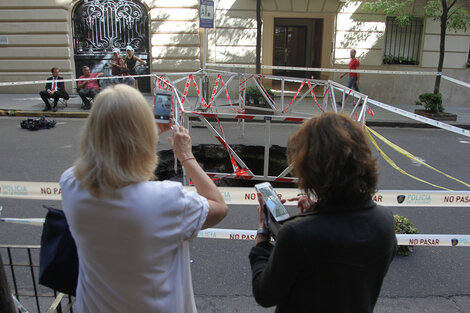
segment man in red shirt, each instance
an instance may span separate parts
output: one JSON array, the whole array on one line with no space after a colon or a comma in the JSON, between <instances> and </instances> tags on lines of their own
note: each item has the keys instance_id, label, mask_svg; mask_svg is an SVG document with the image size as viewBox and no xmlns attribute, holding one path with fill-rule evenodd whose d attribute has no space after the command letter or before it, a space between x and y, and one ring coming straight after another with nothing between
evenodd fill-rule
<instances>
[{"instance_id":1,"label":"man in red shirt","mask_svg":"<svg viewBox=\"0 0 470 313\"><path fill-rule=\"evenodd\" d=\"M87 110L91 108L91 103L88 97L93 99L99 92L100 87L96 78L103 76L103 72L95 73L91 73L89 66L83 66L82 69L83 75L78 78L83 79L89 78L86 80L79 80L77 86L79 90L79 95L82 99L83 103L82 109Z\"/></svg>"},{"instance_id":2,"label":"man in red shirt","mask_svg":"<svg viewBox=\"0 0 470 313\"><path fill-rule=\"evenodd\" d=\"M356 91L360 92L359 87L359 73L357 73L349 72L349 77L348 88L352 88ZM354 70L359 69L360 65L360 63L358 59L356 59L356 52L355 48L350 50L350 55L351 59L349 63L349 68L350 70ZM347 73L343 73L339 78L343 78L346 74Z\"/></svg>"}]
</instances>

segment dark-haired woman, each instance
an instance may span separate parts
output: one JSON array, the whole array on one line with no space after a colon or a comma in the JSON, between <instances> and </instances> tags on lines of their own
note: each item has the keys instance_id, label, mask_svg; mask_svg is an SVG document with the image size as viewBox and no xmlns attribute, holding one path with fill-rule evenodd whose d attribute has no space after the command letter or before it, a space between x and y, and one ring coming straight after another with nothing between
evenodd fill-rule
<instances>
[{"instance_id":1,"label":"dark-haired woman","mask_svg":"<svg viewBox=\"0 0 470 313\"><path fill-rule=\"evenodd\" d=\"M249 256L252 269L253 293L257 302L264 307L277 306L276 312L330 312L365 313L373 311L384 279L397 248L393 216L391 211L374 203L371 196L376 192L377 168L363 131L359 124L343 114L327 113L307 121L289 138L288 151L288 160L294 167L300 189L316 201L308 201L304 198L297 204L303 212L296 217L284 223L276 237L275 246L270 243L270 235L260 230L256 237L256 246L252 248ZM265 227L264 216L260 208L264 201L258 196L260 204L258 208L260 229Z\"/></svg>"}]
</instances>

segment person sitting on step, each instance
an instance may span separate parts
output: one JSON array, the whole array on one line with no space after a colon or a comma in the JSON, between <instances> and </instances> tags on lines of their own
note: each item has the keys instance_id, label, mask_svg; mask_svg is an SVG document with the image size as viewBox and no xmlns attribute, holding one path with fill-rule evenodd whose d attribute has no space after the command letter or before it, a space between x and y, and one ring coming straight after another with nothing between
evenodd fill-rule
<instances>
[{"instance_id":1,"label":"person sitting on step","mask_svg":"<svg viewBox=\"0 0 470 313\"><path fill-rule=\"evenodd\" d=\"M51 82L46 82L45 90L40 91L40 98L44 101L45 105L44 112L51 110L51 106L49 100L53 97L54 101L52 109L55 113L57 110L57 104L60 98L67 100L70 98L68 94L65 89L63 78L59 76L59 68L54 66L51 70L52 76L46 79Z\"/></svg>"},{"instance_id":2,"label":"person sitting on step","mask_svg":"<svg viewBox=\"0 0 470 313\"><path fill-rule=\"evenodd\" d=\"M99 92L100 87L98 81L95 79L104 75L102 72L96 73L91 73L89 66L83 66L82 69L83 75L79 77L79 80L77 86L78 91L79 95L83 102L82 109L87 110L91 109L91 103L88 98L94 99L94 98ZM85 78L87 80L81 80Z\"/></svg>"}]
</instances>

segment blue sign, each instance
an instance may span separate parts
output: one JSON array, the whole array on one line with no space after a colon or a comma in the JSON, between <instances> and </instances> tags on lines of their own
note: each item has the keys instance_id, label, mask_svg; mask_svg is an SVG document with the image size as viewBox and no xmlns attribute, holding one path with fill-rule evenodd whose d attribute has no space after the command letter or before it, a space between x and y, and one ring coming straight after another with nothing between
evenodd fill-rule
<instances>
[{"instance_id":1,"label":"blue sign","mask_svg":"<svg viewBox=\"0 0 470 313\"><path fill-rule=\"evenodd\" d=\"M206 0L201 0L200 5L200 28L213 28L214 26L214 1Z\"/></svg>"}]
</instances>

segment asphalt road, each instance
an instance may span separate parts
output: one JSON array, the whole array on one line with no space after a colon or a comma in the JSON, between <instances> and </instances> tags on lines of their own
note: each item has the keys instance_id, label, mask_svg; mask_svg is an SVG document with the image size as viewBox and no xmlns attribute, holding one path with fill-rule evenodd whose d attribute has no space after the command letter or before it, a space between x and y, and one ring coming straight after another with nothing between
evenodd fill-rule
<instances>
[{"instance_id":1,"label":"asphalt road","mask_svg":"<svg viewBox=\"0 0 470 313\"><path fill-rule=\"evenodd\" d=\"M392 264L384 284L376 312L454 312L456 307L462 312L470 312L470 282L469 278L470 264L470 249L466 247L416 247L411 257L397 257ZM86 119L57 119L57 128L32 132L19 128L22 118L0 117L0 144L1 150L0 181L30 181L57 182L62 172L73 164L79 150L79 133ZM256 305L251 295L250 274L248 254L253 242L207 239L195 239L191 245L193 284L199 312L273 312L273 309L263 309ZM470 171L468 165L468 156L470 152L470 138L439 130L408 128L373 128L390 140L436 168L465 182L470 183ZM433 233L437 234L456 233L469 234L470 207L462 208L391 208L394 212L408 217L422 233ZM379 141L386 154L401 168L409 173L434 184L456 190L469 190L466 186L413 162ZM437 190L430 186L399 173L374 152L378 157L380 170L379 189L390 190ZM1 217L44 217L45 212L41 204L61 205L56 201L22 200L0 198ZM39 244L41 228L3 223L0 226L0 244ZM255 206L239 206L231 205L228 217L216 227L225 228L254 229L256 225ZM264 126L247 126L245 137L241 139L237 131L225 131L228 139L245 143L263 145ZM292 128L276 124L272 129L273 143L285 142ZM194 144L207 139L203 129L196 128L192 130ZM432 307L434 311L409 309L412 305L416 308ZM161 137L161 148L167 147L166 139Z\"/></svg>"}]
</instances>

